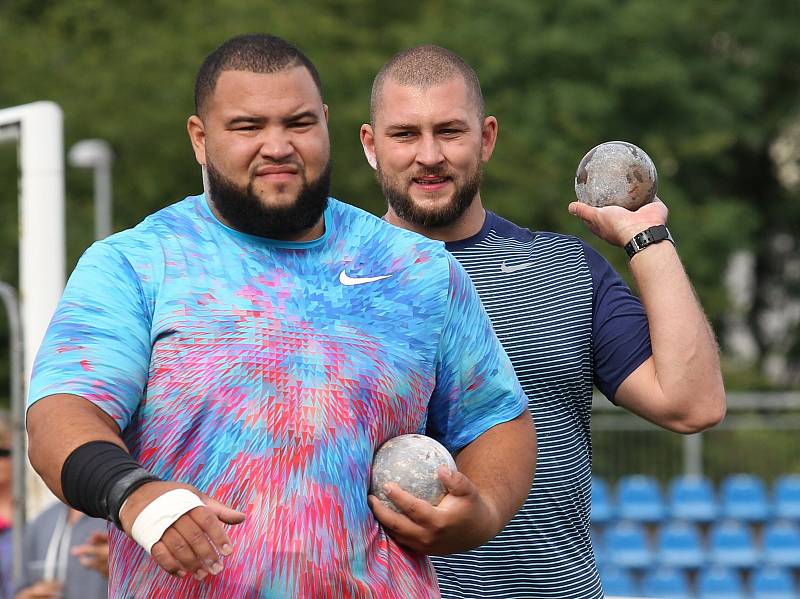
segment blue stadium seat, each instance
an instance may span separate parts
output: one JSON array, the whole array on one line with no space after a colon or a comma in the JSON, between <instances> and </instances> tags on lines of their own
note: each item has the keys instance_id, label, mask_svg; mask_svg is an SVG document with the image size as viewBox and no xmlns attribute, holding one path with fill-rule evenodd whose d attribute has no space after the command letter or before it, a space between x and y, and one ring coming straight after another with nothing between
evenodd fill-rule
<instances>
[{"instance_id":1,"label":"blue stadium seat","mask_svg":"<svg viewBox=\"0 0 800 599\"><path fill-rule=\"evenodd\" d=\"M634 597L639 594L635 580L631 572L626 569L613 566L604 566L599 573L605 596L630 597Z\"/></svg>"},{"instance_id":2,"label":"blue stadium seat","mask_svg":"<svg viewBox=\"0 0 800 599\"><path fill-rule=\"evenodd\" d=\"M720 488L721 514L722 518L729 518L749 522L764 522L770 515L770 507L764 483L760 478L747 474L728 475L722 482Z\"/></svg>"},{"instance_id":3,"label":"blue stadium seat","mask_svg":"<svg viewBox=\"0 0 800 599\"><path fill-rule=\"evenodd\" d=\"M745 596L745 589L740 576L733 569L724 567L717 566L707 569L700 570L697 583L699 599L739 599Z\"/></svg>"},{"instance_id":4,"label":"blue stadium seat","mask_svg":"<svg viewBox=\"0 0 800 599\"><path fill-rule=\"evenodd\" d=\"M605 549L605 559L607 563L623 568L644 568L651 565L653 556L648 544L646 532L640 524L628 521L619 521L609 526L604 536L603 542Z\"/></svg>"},{"instance_id":5,"label":"blue stadium seat","mask_svg":"<svg viewBox=\"0 0 800 599\"><path fill-rule=\"evenodd\" d=\"M682 570L666 567L662 567L655 570L649 571L645 576L642 585L642 594L647 597L656 597L660 599L684 599L691 596L691 589L686 572Z\"/></svg>"},{"instance_id":6,"label":"blue stadium seat","mask_svg":"<svg viewBox=\"0 0 800 599\"><path fill-rule=\"evenodd\" d=\"M592 526L590 536L592 549L596 559L598 566L602 566L605 562L606 553L603 542L603 533L596 527Z\"/></svg>"},{"instance_id":7,"label":"blue stadium seat","mask_svg":"<svg viewBox=\"0 0 800 599\"><path fill-rule=\"evenodd\" d=\"M684 520L695 522L708 523L716 519L719 509L714 489L712 483L705 477L697 475L685 475L673 478L669 485L668 494L668 501L670 514L673 519Z\"/></svg>"},{"instance_id":8,"label":"blue stadium seat","mask_svg":"<svg viewBox=\"0 0 800 599\"><path fill-rule=\"evenodd\" d=\"M649 523L659 522L664 518L666 510L659 483L653 477L644 475L629 475L621 478L617 485L617 501L618 515L621 519L625 519Z\"/></svg>"},{"instance_id":9,"label":"blue stadium seat","mask_svg":"<svg viewBox=\"0 0 800 599\"><path fill-rule=\"evenodd\" d=\"M791 521L773 521L766 526L763 532L763 547L764 559L767 564L792 568L800 568L800 528Z\"/></svg>"},{"instance_id":10,"label":"blue stadium seat","mask_svg":"<svg viewBox=\"0 0 800 599\"><path fill-rule=\"evenodd\" d=\"M798 596L797 589L792 575L787 569L770 566L765 566L754 571L751 578L751 582L750 586L752 599L796 599Z\"/></svg>"},{"instance_id":11,"label":"blue stadium seat","mask_svg":"<svg viewBox=\"0 0 800 599\"><path fill-rule=\"evenodd\" d=\"M786 475L779 478L775 483L773 496L775 513L776 518L800 521L800 475Z\"/></svg>"},{"instance_id":12,"label":"blue stadium seat","mask_svg":"<svg viewBox=\"0 0 800 599\"><path fill-rule=\"evenodd\" d=\"M700 533L696 525L682 521L673 521L663 525L658 529L656 545L657 560L660 564L677 568L698 568L705 564L705 553Z\"/></svg>"},{"instance_id":13,"label":"blue stadium seat","mask_svg":"<svg viewBox=\"0 0 800 599\"><path fill-rule=\"evenodd\" d=\"M601 525L609 523L614 517L614 507L610 491L608 485L605 480L597 477L592 477L592 483L591 506L591 519L592 523Z\"/></svg>"},{"instance_id":14,"label":"blue stadium seat","mask_svg":"<svg viewBox=\"0 0 800 599\"><path fill-rule=\"evenodd\" d=\"M749 568L755 566L759 561L759 552L754 542L751 530L746 524L733 520L728 520L713 524L709 532L709 545L708 552L710 561L714 564L722 566Z\"/></svg>"}]
</instances>

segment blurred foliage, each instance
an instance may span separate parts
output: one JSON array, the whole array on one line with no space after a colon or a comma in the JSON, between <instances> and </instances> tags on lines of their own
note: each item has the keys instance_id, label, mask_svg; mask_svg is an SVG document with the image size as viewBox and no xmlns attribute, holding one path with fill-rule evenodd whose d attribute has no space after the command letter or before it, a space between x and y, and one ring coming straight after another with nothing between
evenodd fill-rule
<instances>
[{"instance_id":1,"label":"blurred foliage","mask_svg":"<svg viewBox=\"0 0 800 599\"><path fill-rule=\"evenodd\" d=\"M759 324L777 289L798 300L800 273L788 274L771 243L781 232L796 240L800 222L799 194L781 185L770 157L771 144L798 118L800 83L800 28L796 0L766 0L759 2L680 0L668 3L657 0L493 0L410 0L400 4L350 0L290 2L235 0L107 2L102 0L4 0L0 5L0 107L47 99L59 103L65 113L65 148L85 137L107 138L115 149L115 228L129 228L154 210L201 190L201 180L184 130L192 109L193 79L203 57L231 35L253 31L269 31L296 43L318 65L330 109L335 196L380 214L385 206L358 142L358 126L368 118L368 97L374 72L394 53L414 44L437 43L462 54L477 70L483 85L488 112L499 117L500 137L496 153L487 168L482 196L487 206L527 227L578 234L603 252L623 274L627 272L622 251L599 244L565 209L573 194L574 169L586 150L605 140L624 139L644 147L660 170L660 195L671 209L670 225L698 293L721 338L729 303L722 276L732 251L744 248L757 253L755 295L745 314L762 357L769 353L771 341ZM69 269L92 240L91 174L67 169L68 265ZM16 284L16 222L9 216L0 223L0 278ZM0 147L1 206L7 215L17 214L13 149ZM790 351L800 363L797 322L789 321ZM0 327L0 352L6 352L5 322ZM0 396L8 385L4 369L0 376ZM796 242L788 258L797 258Z\"/></svg>"},{"instance_id":2,"label":"blurred foliage","mask_svg":"<svg viewBox=\"0 0 800 599\"><path fill-rule=\"evenodd\" d=\"M703 468L718 482L728 475L743 473L756 473L769 485L778 477L787 473L800 473L800 455L796 428L782 429L776 426L769 418L797 419L798 415L796 410L778 415L766 416L762 414L741 415L737 429L717 429L704 434Z\"/></svg>"},{"instance_id":3,"label":"blurred foliage","mask_svg":"<svg viewBox=\"0 0 800 599\"><path fill-rule=\"evenodd\" d=\"M609 430L598 427L592 432L593 474L615 484L620 477L633 473L649 475L658 478L663 484L683 472L683 436L653 426L646 430ZM620 418L629 418L625 414Z\"/></svg>"},{"instance_id":4,"label":"blurred foliage","mask_svg":"<svg viewBox=\"0 0 800 599\"><path fill-rule=\"evenodd\" d=\"M778 477L788 473L800 473L800 439L797 434L796 423L799 415L796 410L787 410L781 413L763 414L738 412L736 428L719 427L703 433L700 451L702 472L718 485L726 476L741 473L754 473L771 485ZM615 484L622 477L633 473L650 475L658 479L665 487L675 477L685 472L685 437L654 427L647 430L612 430L596 427L592 434L593 452L593 474ZM796 427L776 426L775 418L785 421L790 418Z\"/></svg>"}]
</instances>

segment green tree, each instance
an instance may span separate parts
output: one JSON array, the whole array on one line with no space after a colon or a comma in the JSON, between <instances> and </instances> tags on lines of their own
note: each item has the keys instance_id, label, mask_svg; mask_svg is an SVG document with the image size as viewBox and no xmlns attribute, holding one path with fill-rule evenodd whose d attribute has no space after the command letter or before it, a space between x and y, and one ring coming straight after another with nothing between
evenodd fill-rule
<instances>
[{"instance_id":1,"label":"green tree","mask_svg":"<svg viewBox=\"0 0 800 599\"><path fill-rule=\"evenodd\" d=\"M269 31L297 43L319 66L330 111L336 196L380 214L385 205L359 145L357 128L368 119L368 98L373 74L394 53L416 43L439 43L459 53L474 65L483 83L488 111L500 119L500 143L486 171L482 196L489 207L533 229L551 229L593 238L565 209L573 194L574 169L585 152L601 141L620 138L640 145L654 158L660 173L660 195L671 208L670 222L688 270L717 330L723 334L729 302L721 277L734 250L750 249L756 257L754 298L745 315L763 357L777 348L800 363L797 323L787 319L788 332L776 341L760 323L775 308L776 297L788 307L800 297L797 237L800 221L798 190L782 180L774 158L776 142L789 140L798 117L800 44L795 0L766 0L760 3L638 0L494 0L411 0L403 4L347 0L289 3L273 1L211 0L202 4L161 0L111 4L100 0L6 0L0 4L0 107L47 99L58 102L65 112L65 147L84 137L107 138L115 149L115 228L129 228L150 213L202 188L185 132L185 121L193 110L193 79L202 58L228 36L249 31ZM86 173L67 170L68 268L92 241L91 177ZM0 279L16 283L17 227L13 217L0 221ZM7 215L16 215L14 151L2 145L0 152L1 205ZM625 273L623 252L597 245ZM0 317L0 360L7 360L5 323ZM0 397L6 388L4 368L0 370Z\"/></svg>"}]
</instances>

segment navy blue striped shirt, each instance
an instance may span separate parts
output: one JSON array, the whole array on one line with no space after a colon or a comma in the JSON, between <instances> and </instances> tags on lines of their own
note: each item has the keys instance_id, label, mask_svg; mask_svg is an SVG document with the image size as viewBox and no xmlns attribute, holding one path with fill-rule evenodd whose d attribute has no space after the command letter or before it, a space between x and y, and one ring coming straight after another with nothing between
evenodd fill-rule
<instances>
[{"instance_id":1,"label":"navy blue striped shirt","mask_svg":"<svg viewBox=\"0 0 800 599\"><path fill-rule=\"evenodd\" d=\"M553 233L531 232L489 212L478 235L446 245L470 275L527 396L537 429L538 461L534 484L523 507L500 534L484 546L466 553L433 558L443 598L526 598L599 598L603 595L590 540L591 452L590 424L593 383L612 401L619 385L652 354L646 317L640 302L604 258L578 238Z\"/></svg>"}]
</instances>

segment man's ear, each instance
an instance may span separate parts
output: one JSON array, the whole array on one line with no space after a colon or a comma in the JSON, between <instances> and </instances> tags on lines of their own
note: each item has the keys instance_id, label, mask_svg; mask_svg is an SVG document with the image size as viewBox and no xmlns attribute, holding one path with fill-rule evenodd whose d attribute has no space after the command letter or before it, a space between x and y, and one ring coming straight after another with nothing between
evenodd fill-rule
<instances>
[{"instance_id":1,"label":"man's ear","mask_svg":"<svg viewBox=\"0 0 800 599\"><path fill-rule=\"evenodd\" d=\"M187 122L187 130L197 162L204 167L207 164L206 159L205 135L204 124L198 115L192 115Z\"/></svg>"},{"instance_id":2,"label":"man's ear","mask_svg":"<svg viewBox=\"0 0 800 599\"><path fill-rule=\"evenodd\" d=\"M377 169L377 161L375 152L374 137L374 130L370 124L362 124L360 131L360 139L365 156L368 162L373 169Z\"/></svg>"},{"instance_id":3,"label":"man's ear","mask_svg":"<svg viewBox=\"0 0 800 599\"><path fill-rule=\"evenodd\" d=\"M330 122L329 121L329 110L328 105L323 103L323 111L326 123Z\"/></svg>"},{"instance_id":4,"label":"man's ear","mask_svg":"<svg viewBox=\"0 0 800 599\"><path fill-rule=\"evenodd\" d=\"M498 124L497 119L493 116L486 116L483 121L481 133L482 138L481 161L484 163L488 162L493 152L496 143L498 132Z\"/></svg>"}]
</instances>

